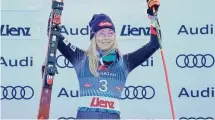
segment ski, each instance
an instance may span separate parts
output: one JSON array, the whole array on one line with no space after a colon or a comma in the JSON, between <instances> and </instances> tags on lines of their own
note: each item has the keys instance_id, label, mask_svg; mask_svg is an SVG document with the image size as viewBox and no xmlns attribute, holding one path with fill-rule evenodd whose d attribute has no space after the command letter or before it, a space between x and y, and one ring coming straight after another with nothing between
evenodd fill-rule
<instances>
[{"instance_id":1,"label":"ski","mask_svg":"<svg viewBox=\"0 0 215 120\"><path fill-rule=\"evenodd\" d=\"M61 21L61 17L64 5L63 0L52 0L52 9L49 17L48 24L47 34L48 36L48 43L47 52L44 65L43 64L42 71L42 87L40 101L39 107L38 116L37 116L39 120L45 120L49 119L50 108L52 92L52 89L54 77L57 72L58 75L56 64L56 54L58 42L58 37L57 39L56 34L52 34L55 33L57 31L61 31L60 27Z\"/></svg>"}]
</instances>

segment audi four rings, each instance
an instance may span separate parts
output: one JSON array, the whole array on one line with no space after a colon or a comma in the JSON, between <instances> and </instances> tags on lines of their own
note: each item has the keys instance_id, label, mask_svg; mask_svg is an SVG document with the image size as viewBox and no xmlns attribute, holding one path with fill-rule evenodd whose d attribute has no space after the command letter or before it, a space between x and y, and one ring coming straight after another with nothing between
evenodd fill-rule
<instances>
[{"instance_id":1,"label":"audi four rings","mask_svg":"<svg viewBox=\"0 0 215 120\"><path fill-rule=\"evenodd\" d=\"M179 120L214 120L214 118L212 117L183 117L179 118Z\"/></svg>"},{"instance_id":2,"label":"audi four rings","mask_svg":"<svg viewBox=\"0 0 215 120\"><path fill-rule=\"evenodd\" d=\"M179 120L214 120L214 118L212 117L183 117L179 118ZM76 118L73 117L62 117L58 118L58 120L72 120Z\"/></svg>"},{"instance_id":3,"label":"audi four rings","mask_svg":"<svg viewBox=\"0 0 215 120\"><path fill-rule=\"evenodd\" d=\"M20 100L22 99L27 100L31 99L34 95L34 89L30 86L1 86L1 90L2 92L1 96L1 100L7 99L5 100L11 100L15 99L16 100Z\"/></svg>"},{"instance_id":4,"label":"audi four rings","mask_svg":"<svg viewBox=\"0 0 215 120\"><path fill-rule=\"evenodd\" d=\"M181 54L177 56L176 61L176 65L181 68L195 68L193 67L200 68L209 68L213 66L215 62L215 59L213 55L209 54L192 54L184 55L186 54Z\"/></svg>"},{"instance_id":5,"label":"audi four rings","mask_svg":"<svg viewBox=\"0 0 215 120\"><path fill-rule=\"evenodd\" d=\"M137 87L133 86L128 86L123 89L121 99L131 99L129 100L136 99L152 99L155 95L155 89L153 87L149 86L135 86Z\"/></svg>"},{"instance_id":6,"label":"audi four rings","mask_svg":"<svg viewBox=\"0 0 215 120\"><path fill-rule=\"evenodd\" d=\"M56 57L56 65L60 68L73 68L73 65L69 62L70 61L63 56L64 55L60 55Z\"/></svg>"}]
</instances>

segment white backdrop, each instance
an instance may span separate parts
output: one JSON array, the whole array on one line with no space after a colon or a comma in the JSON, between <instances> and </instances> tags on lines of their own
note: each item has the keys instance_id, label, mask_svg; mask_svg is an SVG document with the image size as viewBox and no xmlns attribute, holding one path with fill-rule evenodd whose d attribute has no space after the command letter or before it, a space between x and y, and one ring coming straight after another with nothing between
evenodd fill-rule
<instances>
[{"instance_id":1,"label":"white backdrop","mask_svg":"<svg viewBox=\"0 0 215 120\"><path fill-rule=\"evenodd\" d=\"M159 10L159 19L162 31L164 52L167 65L176 118L186 117L188 119L193 116L196 120L200 117L215 119L215 84L214 80L215 76L215 53L214 49L215 41L215 29L214 0L161 0L161 6ZM47 38L46 34L47 22L51 8L51 0L21 0L17 1L11 0L2 0L1 7L1 119L36 119L37 115L42 82L41 79L41 66L45 58L47 43ZM88 22L95 13L103 13L107 14L111 17L115 24L120 48L123 53L131 52L137 49L149 41L149 35L145 34L141 29L149 27L150 22L147 17L146 10L147 8L145 0L77 0L65 0L65 4L62 17L62 23L69 34L62 33L71 43L80 48L87 49L90 43L89 36ZM141 66L137 67L129 76L127 80L126 86L151 86L155 91L155 95L150 99L126 99L121 101L121 118L146 118L171 119L171 113L162 62L159 50L148 61L148 66L146 62ZM71 97L70 92L75 96L78 89L78 83L74 68L58 68L59 73L55 78L53 90L50 118L57 119L61 117L75 117L78 105L78 101L77 97ZM128 27L133 28L138 28L140 31L137 36L127 34L129 33ZM59 57L58 62L59 66L64 66L64 57ZM23 90L17 86L30 86L33 90L26 88ZM65 89L69 96L59 94ZM78 28L78 35L71 35L70 30L74 33ZM177 57L182 54L191 55L187 57ZM151 91L147 89L147 95L152 95ZM180 68L187 63L188 67ZM141 95L141 90L138 90L138 94ZM130 89L132 97L133 91ZM25 101L25 97L30 99ZM7 86L13 86L13 89ZM20 96L21 100L17 100ZM25 95L22 94L25 90Z\"/></svg>"}]
</instances>

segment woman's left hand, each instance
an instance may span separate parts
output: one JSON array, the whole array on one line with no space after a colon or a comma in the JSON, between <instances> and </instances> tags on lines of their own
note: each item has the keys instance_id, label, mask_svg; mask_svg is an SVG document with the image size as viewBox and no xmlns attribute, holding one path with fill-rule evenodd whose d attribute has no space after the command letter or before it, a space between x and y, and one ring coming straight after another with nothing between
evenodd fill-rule
<instances>
[{"instance_id":1,"label":"woman's left hand","mask_svg":"<svg viewBox=\"0 0 215 120\"><path fill-rule=\"evenodd\" d=\"M153 9L154 8L157 12L160 5L160 0L147 0L148 2L147 1L148 7Z\"/></svg>"}]
</instances>

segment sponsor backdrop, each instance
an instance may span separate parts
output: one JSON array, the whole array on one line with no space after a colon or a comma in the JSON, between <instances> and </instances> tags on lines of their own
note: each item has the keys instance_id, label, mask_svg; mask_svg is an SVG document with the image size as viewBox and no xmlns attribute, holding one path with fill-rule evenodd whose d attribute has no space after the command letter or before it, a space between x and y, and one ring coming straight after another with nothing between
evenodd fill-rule
<instances>
[{"instance_id":1,"label":"sponsor backdrop","mask_svg":"<svg viewBox=\"0 0 215 120\"><path fill-rule=\"evenodd\" d=\"M163 44L168 71L175 112L177 118L183 120L215 120L215 53L214 49L215 41L215 15L213 15L214 0L188 0L161 0L161 6L159 12L159 16L163 38ZM41 75L41 66L45 58L47 43L46 28L51 6L51 0L23 0L19 1L9 0L2 0L1 5L1 96L1 119L36 119L37 115L42 82ZM149 41L149 28L150 22L147 17L145 0L89 0L65 0L65 5L62 18L62 34L74 45L85 50L89 45L89 30L88 23L94 13L106 13L112 18L115 24L120 48L122 53L128 53L137 49ZM129 76L122 94L121 107L121 118L146 118L171 119L171 113L168 96L163 67L161 60L160 52L158 50L154 55L135 69ZM53 89L50 118L57 119L73 119L76 115L76 111L79 103L78 99L79 95L78 83L75 71L70 63L58 52L57 63L59 74L55 77Z\"/></svg>"}]
</instances>

